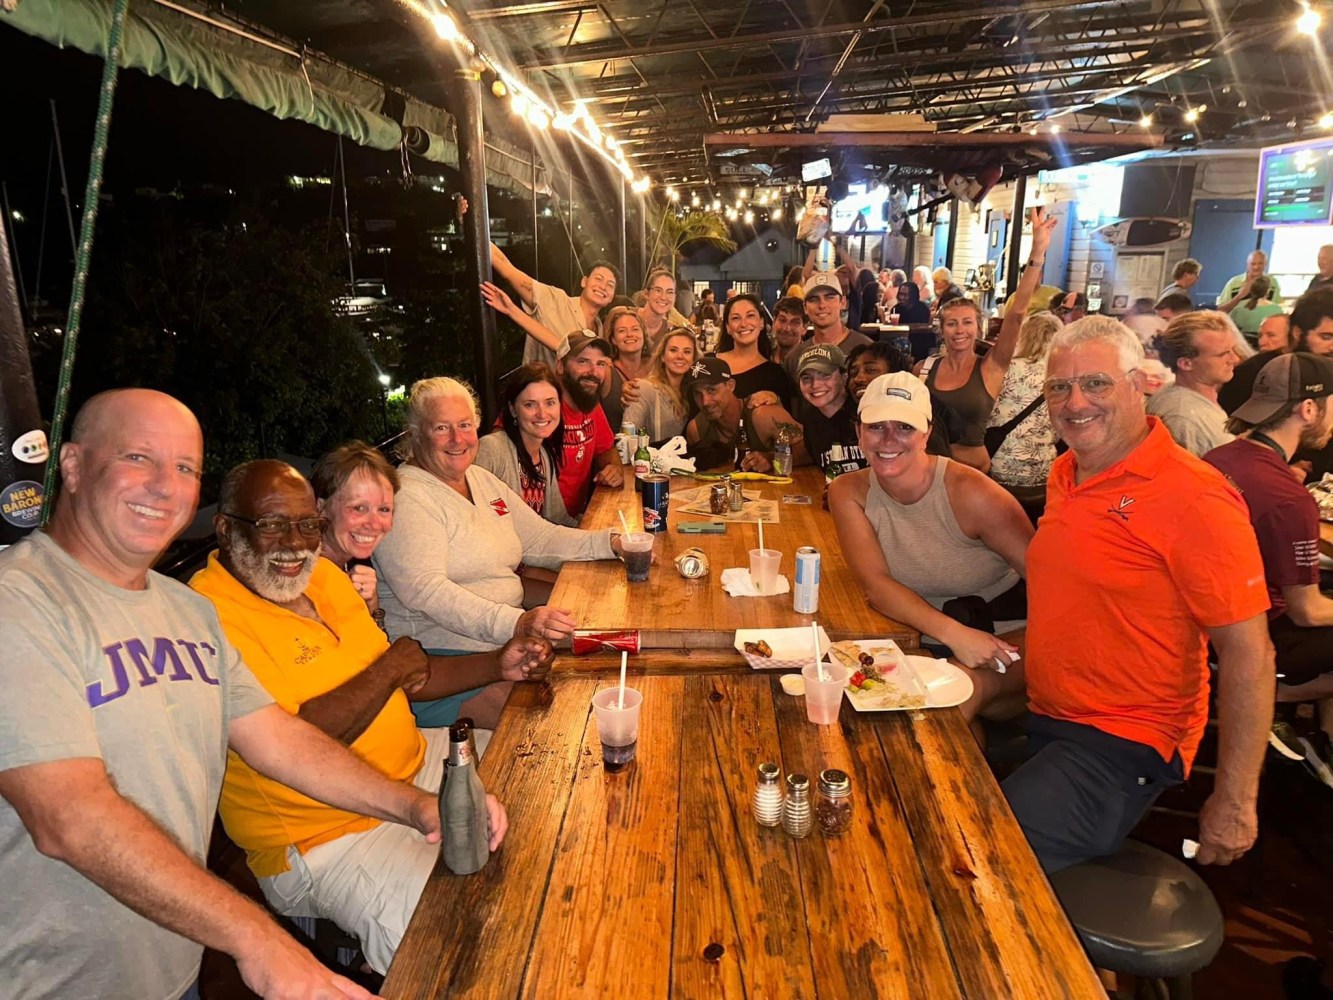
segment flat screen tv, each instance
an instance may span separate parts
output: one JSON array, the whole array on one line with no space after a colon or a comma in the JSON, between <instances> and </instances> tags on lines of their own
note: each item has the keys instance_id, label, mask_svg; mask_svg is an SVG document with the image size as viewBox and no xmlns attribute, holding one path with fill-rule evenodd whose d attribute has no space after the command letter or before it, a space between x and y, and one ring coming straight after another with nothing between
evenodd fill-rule
<instances>
[{"instance_id":1,"label":"flat screen tv","mask_svg":"<svg viewBox=\"0 0 1333 1000\"><path fill-rule=\"evenodd\" d=\"M1254 224L1256 228L1274 228L1292 226L1327 226L1333 223L1333 139L1321 139L1267 148L1260 152Z\"/></svg>"}]
</instances>

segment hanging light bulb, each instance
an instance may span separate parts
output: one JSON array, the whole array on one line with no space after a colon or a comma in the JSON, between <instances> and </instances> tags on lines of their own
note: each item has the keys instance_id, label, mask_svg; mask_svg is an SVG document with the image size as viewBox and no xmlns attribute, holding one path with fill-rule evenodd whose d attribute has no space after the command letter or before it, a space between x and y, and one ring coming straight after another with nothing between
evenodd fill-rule
<instances>
[{"instance_id":1,"label":"hanging light bulb","mask_svg":"<svg viewBox=\"0 0 1333 1000\"><path fill-rule=\"evenodd\" d=\"M1322 17L1320 12L1310 7L1307 3L1302 3L1303 10L1296 20L1296 28L1300 33L1313 37L1317 34L1322 22Z\"/></svg>"},{"instance_id":2,"label":"hanging light bulb","mask_svg":"<svg viewBox=\"0 0 1333 1000\"><path fill-rule=\"evenodd\" d=\"M1139 125L1144 128L1148 128L1152 125L1153 119L1151 114L1146 113L1139 119Z\"/></svg>"},{"instance_id":3,"label":"hanging light bulb","mask_svg":"<svg viewBox=\"0 0 1333 1000\"><path fill-rule=\"evenodd\" d=\"M449 14L441 12L433 15L431 21L435 30L441 39L451 42L457 41L460 37L457 25Z\"/></svg>"},{"instance_id":4,"label":"hanging light bulb","mask_svg":"<svg viewBox=\"0 0 1333 1000\"><path fill-rule=\"evenodd\" d=\"M525 95L517 91L512 94L511 103L511 108L514 114L525 118L529 105L529 101Z\"/></svg>"},{"instance_id":5,"label":"hanging light bulb","mask_svg":"<svg viewBox=\"0 0 1333 1000\"><path fill-rule=\"evenodd\" d=\"M530 124L539 129L546 129L550 123L549 117L543 109L538 105L534 103L529 109L526 117Z\"/></svg>"},{"instance_id":6,"label":"hanging light bulb","mask_svg":"<svg viewBox=\"0 0 1333 1000\"><path fill-rule=\"evenodd\" d=\"M782 217L782 208L779 206L773 209L769 217L774 221L779 221Z\"/></svg>"}]
</instances>

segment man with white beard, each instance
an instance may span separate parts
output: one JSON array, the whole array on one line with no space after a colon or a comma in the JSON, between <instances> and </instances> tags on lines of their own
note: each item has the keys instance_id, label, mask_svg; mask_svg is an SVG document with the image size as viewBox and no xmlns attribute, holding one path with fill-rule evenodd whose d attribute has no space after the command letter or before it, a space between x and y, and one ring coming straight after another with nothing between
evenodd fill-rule
<instances>
[{"instance_id":1,"label":"man with white beard","mask_svg":"<svg viewBox=\"0 0 1333 1000\"><path fill-rule=\"evenodd\" d=\"M268 459L238 465L224 480L214 523L220 546L190 585L213 602L226 634L278 705L333 737L385 776L433 792L439 788L449 748L447 729L418 730L407 701L437 699L495 681L539 678L548 671L553 649L544 639L515 638L498 651L446 658L427 656L415 639L401 638L390 645L345 573L319 555L326 519L319 515L311 485L292 466ZM256 772L230 753L219 809L228 834L243 849L269 903L284 915L326 917L359 939L368 964L381 974L387 970L439 851L415 831L319 803ZM490 796L491 850L498 846L507 826L504 809Z\"/></svg>"}]
</instances>

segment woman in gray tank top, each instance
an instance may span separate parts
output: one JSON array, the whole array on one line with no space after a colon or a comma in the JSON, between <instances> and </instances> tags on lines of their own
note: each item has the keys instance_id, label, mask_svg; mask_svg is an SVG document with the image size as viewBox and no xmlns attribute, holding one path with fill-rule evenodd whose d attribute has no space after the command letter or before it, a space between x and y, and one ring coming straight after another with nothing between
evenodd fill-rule
<instances>
[{"instance_id":1,"label":"woman in gray tank top","mask_svg":"<svg viewBox=\"0 0 1333 1000\"><path fill-rule=\"evenodd\" d=\"M946 603L965 596L1002 618L1025 617L1025 599L1020 614L1006 613L1001 607L1022 596L1027 546L1034 530L1019 504L1004 488L971 467L926 453L931 417L930 390L914 375L901 372L878 376L865 391L858 406L858 440L870 467L838 478L829 486L829 504L847 562L872 608L946 645L971 676L975 693L961 708L969 722L988 705L1000 711L1020 708L1024 688L1022 662L1011 657L1020 648L1005 639L965 625L942 610ZM1008 669L1004 675L994 670L1000 663Z\"/></svg>"}]
</instances>

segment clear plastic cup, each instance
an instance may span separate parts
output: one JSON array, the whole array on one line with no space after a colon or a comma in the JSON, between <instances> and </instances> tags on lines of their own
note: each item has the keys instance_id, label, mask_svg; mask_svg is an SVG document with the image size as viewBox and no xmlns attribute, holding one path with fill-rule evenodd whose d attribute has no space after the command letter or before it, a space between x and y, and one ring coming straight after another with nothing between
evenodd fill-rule
<instances>
[{"instance_id":1,"label":"clear plastic cup","mask_svg":"<svg viewBox=\"0 0 1333 1000\"><path fill-rule=\"evenodd\" d=\"M631 532L620 536L622 554L628 582L645 582L648 578L655 538L653 533Z\"/></svg>"},{"instance_id":2,"label":"clear plastic cup","mask_svg":"<svg viewBox=\"0 0 1333 1000\"><path fill-rule=\"evenodd\" d=\"M760 593L774 593L782 556L780 550L764 549L749 549L750 571L752 580Z\"/></svg>"},{"instance_id":3,"label":"clear plastic cup","mask_svg":"<svg viewBox=\"0 0 1333 1000\"><path fill-rule=\"evenodd\" d=\"M808 721L818 725L836 724L848 674L847 668L837 664L823 664L824 679L821 680L816 665L810 664L801 669L805 684L805 700Z\"/></svg>"},{"instance_id":4,"label":"clear plastic cup","mask_svg":"<svg viewBox=\"0 0 1333 1000\"><path fill-rule=\"evenodd\" d=\"M624 708L617 708L619 700L619 686L598 691L593 697L592 702L603 755L604 769L609 773L618 773L634 761L636 755L639 713L642 701L642 693L626 686L624 693Z\"/></svg>"}]
</instances>

